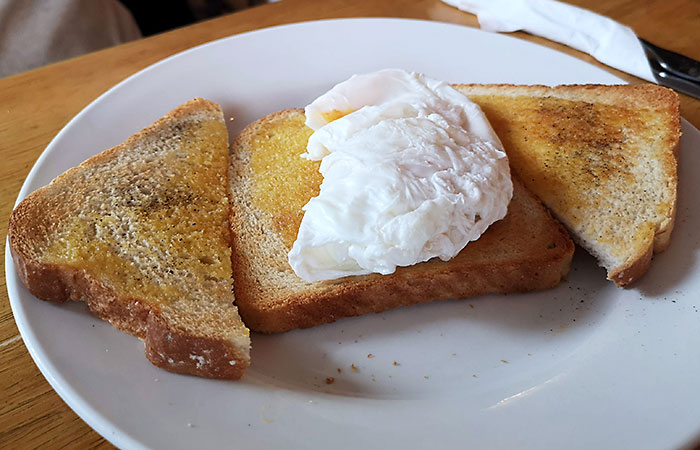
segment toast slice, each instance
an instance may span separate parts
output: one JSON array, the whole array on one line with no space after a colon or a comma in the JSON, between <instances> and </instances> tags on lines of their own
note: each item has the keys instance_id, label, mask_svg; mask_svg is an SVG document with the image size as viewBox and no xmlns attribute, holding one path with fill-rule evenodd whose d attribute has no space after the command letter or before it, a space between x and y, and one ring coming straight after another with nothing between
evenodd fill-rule
<instances>
[{"instance_id":1,"label":"toast slice","mask_svg":"<svg viewBox=\"0 0 700 450\"><path fill-rule=\"evenodd\" d=\"M146 356L155 365L170 371L214 378L240 378L249 363L249 333L239 317L232 292L228 189L228 134L220 106L206 100L196 99L181 106L126 141L89 159L28 196L16 207L11 216L8 234L13 258L21 280L32 294L41 299L58 303L85 300L90 311L119 329L144 339Z\"/></svg>"},{"instance_id":2,"label":"toast slice","mask_svg":"<svg viewBox=\"0 0 700 450\"><path fill-rule=\"evenodd\" d=\"M645 273L649 267L653 253L665 250L669 245L675 217L677 180L677 157L680 134L679 97L671 90L654 85L622 86L562 86L458 85L458 89L480 105L506 149L512 169L570 231L575 241L594 256L608 272L608 278L620 286L628 285Z\"/></svg>"},{"instance_id":3,"label":"toast slice","mask_svg":"<svg viewBox=\"0 0 700 450\"><path fill-rule=\"evenodd\" d=\"M532 194L514 179L514 195L505 218L495 223L476 241L472 242L459 254L448 262L435 259L408 267L400 267L391 275L373 274L309 283L296 276L289 265L287 256L295 239L303 213L302 208L312 196L317 195L322 178L318 170L319 163L301 158L312 130L304 125L305 117L302 109L280 111L249 125L234 141L230 167L234 287L240 312L247 326L256 331L269 333L309 327L343 318L439 299L462 298L486 294L524 292L553 287L568 273L574 246L567 233Z\"/></svg>"}]
</instances>

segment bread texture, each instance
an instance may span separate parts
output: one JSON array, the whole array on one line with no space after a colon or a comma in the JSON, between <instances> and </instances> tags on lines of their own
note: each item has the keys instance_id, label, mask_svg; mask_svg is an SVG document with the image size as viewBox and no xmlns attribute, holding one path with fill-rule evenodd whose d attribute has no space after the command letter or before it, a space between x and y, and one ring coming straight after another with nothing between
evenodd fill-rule
<instances>
[{"instance_id":1,"label":"bread texture","mask_svg":"<svg viewBox=\"0 0 700 450\"><path fill-rule=\"evenodd\" d=\"M146 356L155 365L169 371L213 378L239 379L249 364L249 333L239 317L232 292L228 189L228 134L220 106L203 99L195 99L179 107L124 142L89 159L26 197L12 212L8 233L13 259L22 282L35 297L52 302L85 301L90 311L119 329L144 339Z\"/></svg>"},{"instance_id":2,"label":"bread texture","mask_svg":"<svg viewBox=\"0 0 700 450\"><path fill-rule=\"evenodd\" d=\"M668 247L675 217L677 184L677 162L680 132L679 98L672 90L653 85L619 86L583 85L562 86L457 85L458 89L480 105L505 147L513 170L567 228L576 242L598 259L599 264L608 270L608 278L620 286L626 286L641 277L649 268L653 253L660 252Z\"/></svg>"},{"instance_id":3,"label":"bread texture","mask_svg":"<svg viewBox=\"0 0 700 450\"><path fill-rule=\"evenodd\" d=\"M239 308L246 325L255 331L270 333L310 327L348 317L439 299L458 299L480 295L522 292L551 288L559 283L569 270L574 246L567 233L532 194L514 179L514 195L505 218L493 224L478 240L468 244L462 252L448 262L435 259L408 267L400 267L391 275L372 274L311 283L298 278L289 266L287 256L295 239L303 213L302 208L312 196L317 195L322 178L318 171L318 163L301 158L312 130L305 127L303 109L282 111L263 118L247 127L234 141L230 167L234 286Z\"/></svg>"}]
</instances>

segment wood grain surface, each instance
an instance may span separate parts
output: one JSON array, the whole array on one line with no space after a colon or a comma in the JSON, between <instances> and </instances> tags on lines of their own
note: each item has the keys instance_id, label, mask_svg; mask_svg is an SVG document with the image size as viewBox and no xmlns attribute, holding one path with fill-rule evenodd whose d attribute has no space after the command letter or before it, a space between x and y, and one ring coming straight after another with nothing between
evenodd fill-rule
<instances>
[{"instance_id":1,"label":"wood grain surface","mask_svg":"<svg viewBox=\"0 0 700 450\"><path fill-rule=\"evenodd\" d=\"M259 28L287 23L337 17L405 17L478 26L476 18L435 0L286 0L254 8L177 30L108 49L6 78L0 81L0 235L6 236L8 218L22 183L38 156L62 127L76 114L104 91L131 74L170 55L211 40ZM35 366L20 337L12 316L3 276L0 303L0 391L4 400L0 406L0 448L113 448L110 444L83 422L55 393ZM639 35L659 45L700 60L700 0L571 0L572 3L611 17L634 28ZM586 55L558 44L522 33L513 33L518 37L557 49L597 65L633 83L642 82L633 77L602 66ZM700 101L681 94L681 114L700 129Z\"/></svg>"}]
</instances>

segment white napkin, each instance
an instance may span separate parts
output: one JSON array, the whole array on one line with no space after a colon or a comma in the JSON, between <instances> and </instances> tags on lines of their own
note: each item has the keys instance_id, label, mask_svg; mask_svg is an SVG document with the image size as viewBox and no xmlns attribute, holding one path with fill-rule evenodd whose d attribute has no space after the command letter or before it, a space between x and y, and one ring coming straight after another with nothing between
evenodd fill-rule
<instances>
[{"instance_id":1,"label":"white napkin","mask_svg":"<svg viewBox=\"0 0 700 450\"><path fill-rule=\"evenodd\" d=\"M558 42L589 54L599 61L609 66L652 82L655 80L642 46L633 30L609 18L584 9L553 0L441 0L446 3L477 16L482 29L494 32L512 32L520 30Z\"/></svg>"}]
</instances>

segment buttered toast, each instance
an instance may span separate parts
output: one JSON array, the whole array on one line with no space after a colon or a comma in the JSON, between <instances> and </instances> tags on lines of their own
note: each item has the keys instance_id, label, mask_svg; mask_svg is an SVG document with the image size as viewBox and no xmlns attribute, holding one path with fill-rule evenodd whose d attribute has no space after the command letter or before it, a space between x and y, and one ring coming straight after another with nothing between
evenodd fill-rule
<instances>
[{"instance_id":1,"label":"buttered toast","mask_svg":"<svg viewBox=\"0 0 700 450\"><path fill-rule=\"evenodd\" d=\"M89 159L25 198L12 213L8 233L13 258L21 280L32 294L41 299L59 303L84 300L91 312L120 329L144 339L147 358L157 366L175 372L215 378L240 378L249 363L249 331L243 324L233 303L228 215L228 134L221 109L208 100L196 99L181 106L121 144Z\"/></svg>"},{"instance_id":2,"label":"buttered toast","mask_svg":"<svg viewBox=\"0 0 700 450\"><path fill-rule=\"evenodd\" d=\"M286 110L267 116L248 126L234 141L230 169L234 288L240 313L249 329L262 332L281 332L296 328L305 328L339 319L437 299L462 298L490 293L526 292L556 286L569 269L574 247L565 230L550 215L537 199L515 179L514 195L505 218L493 224L478 240L471 243L452 260L445 262L435 259L408 267L400 267L391 275L372 274L311 283L299 279L289 266L287 255L296 237L303 213L302 208L318 192L322 177L318 171L318 163L301 158L312 130L304 126L304 110Z\"/></svg>"},{"instance_id":3,"label":"buttered toast","mask_svg":"<svg viewBox=\"0 0 700 450\"><path fill-rule=\"evenodd\" d=\"M480 105L506 149L512 169L530 190L535 193L572 234L574 240L593 255L608 272L608 278L621 286L632 283L648 270L653 253L665 250L669 244L675 216L677 181L676 169L680 130L678 98L672 90L653 85L631 86L561 86L459 85L455 87Z\"/></svg>"}]
</instances>

